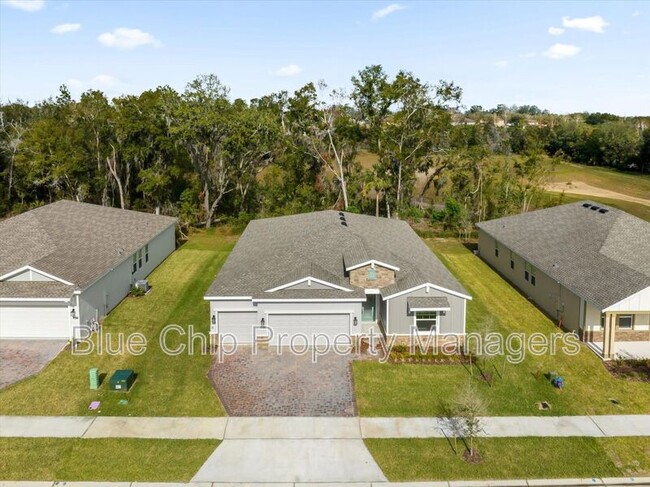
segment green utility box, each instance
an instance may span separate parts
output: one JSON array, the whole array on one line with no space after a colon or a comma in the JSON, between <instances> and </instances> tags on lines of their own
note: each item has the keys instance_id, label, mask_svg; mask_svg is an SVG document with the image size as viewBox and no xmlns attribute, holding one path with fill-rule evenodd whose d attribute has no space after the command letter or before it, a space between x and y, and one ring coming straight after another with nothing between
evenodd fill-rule
<instances>
[{"instance_id":1,"label":"green utility box","mask_svg":"<svg viewBox=\"0 0 650 487\"><path fill-rule=\"evenodd\" d=\"M132 385L135 380L135 372L131 369L122 369L114 372L110 379L109 386L110 390L124 392L128 392Z\"/></svg>"},{"instance_id":2,"label":"green utility box","mask_svg":"<svg viewBox=\"0 0 650 487\"><path fill-rule=\"evenodd\" d=\"M99 372L98 368L91 368L89 371L89 381L90 389L93 390L97 390L99 387Z\"/></svg>"}]
</instances>

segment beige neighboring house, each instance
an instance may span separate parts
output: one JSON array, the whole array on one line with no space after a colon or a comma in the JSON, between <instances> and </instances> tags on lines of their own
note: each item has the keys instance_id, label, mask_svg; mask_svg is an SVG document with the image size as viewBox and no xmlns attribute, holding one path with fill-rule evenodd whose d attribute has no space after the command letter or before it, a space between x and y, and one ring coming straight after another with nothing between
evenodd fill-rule
<instances>
[{"instance_id":1,"label":"beige neighboring house","mask_svg":"<svg viewBox=\"0 0 650 487\"><path fill-rule=\"evenodd\" d=\"M81 325L88 325L108 314L129 292L136 280L143 279L175 249L175 218L63 200L24 213L0 222L0 339L70 339L81 336Z\"/></svg>"},{"instance_id":2,"label":"beige neighboring house","mask_svg":"<svg viewBox=\"0 0 650 487\"><path fill-rule=\"evenodd\" d=\"M619 210L588 201L569 204L479 223L479 253L484 260L529 297L564 329L575 332L605 359L639 357L650 357L650 223Z\"/></svg>"}]
</instances>

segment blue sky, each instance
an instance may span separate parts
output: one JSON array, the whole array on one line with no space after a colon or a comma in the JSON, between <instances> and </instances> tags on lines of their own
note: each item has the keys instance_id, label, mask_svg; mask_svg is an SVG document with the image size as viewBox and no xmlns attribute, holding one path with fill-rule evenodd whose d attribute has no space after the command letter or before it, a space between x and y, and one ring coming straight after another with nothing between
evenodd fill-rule
<instances>
[{"instance_id":1,"label":"blue sky","mask_svg":"<svg viewBox=\"0 0 650 487\"><path fill-rule=\"evenodd\" d=\"M434 84L439 78L455 82L464 89L463 105L532 104L557 112L604 111L627 115L650 114L650 2L410 2L406 1L316 2L106 1L0 0L0 97L3 101L19 99L35 101L57 94L59 84L67 84L75 96L90 88L101 89L111 96L168 85L180 91L196 74L215 73L231 88L231 96L247 99L280 90L292 91L310 81L325 80L330 87L350 89L350 77L366 65L380 63L391 75L403 68Z\"/></svg>"}]
</instances>

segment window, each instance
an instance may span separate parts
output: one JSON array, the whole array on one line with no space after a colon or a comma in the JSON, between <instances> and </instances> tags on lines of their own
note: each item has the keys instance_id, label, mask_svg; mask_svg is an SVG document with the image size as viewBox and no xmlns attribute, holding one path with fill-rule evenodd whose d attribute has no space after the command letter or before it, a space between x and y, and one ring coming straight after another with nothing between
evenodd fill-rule
<instances>
[{"instance_id":1,"label":"window","mask_svg":"<svg viewBox=\"0 0 650 487\"><path fill-rule=\"evenodd\" d=\"M618 324L619 328L624 329L632 329L633 325L633 315L619 315L618 318Z\"/></svg>"},{"instance_id":2,"label":"window","mask_svg":"<svg viewBox=\"0 0 650 487\"><path fill-rule=\"evenodd\" d=\"M369 268L368 271L368 280L372 281L376 280L376 269L374 268Z\"/></svg>"},{"instance_id":3,"label":"window","mask_svg":"<svg viewBox=\"0 0 650 487\"><path fill-rule=\"evenodd\" d=\"M437 312L415 312L415 324L418 330L426 332L435 331L437 323Z\"/></svg>"},{"instance_id":4,"label":"window","mask_svg":"<svg viewBox=\"0 0 650 487\"><path fill-rule=\"evenodd\" d=\"M536 284L536 279L535 275L531 275L530 280L531 283L534 287Z\"/></svg>"},{"instance_id":5,"label":"window","mask_svg":"<svg viewBox=\"0 0 650 487\"><path fill-rule=\"evenodd\" d=\"M149 250L148 245L149 244L145 245L145 262L148 263L149 261Z\"/></svg>"},{"instance_id":6,"label":"window","mask_svg":"<svg viewBox=\"0 0 650 487\"><path fill-rule=\"evenodd\" d=\"M525 280L528 281L530 280L529 270L525 270L524 275Z\"/></svg>"},{"instance_id":7,"label":"window","mask_svg":"<svg viewBox=\"0 0 650 487\"><path fill-rule=\"evenodd\" d=\"M499 252L498 243L499 242L495 241L495 247L494 254L495 252L495 257L499 257Z\"/></svg>"},{"instance_id":8,"label":"window","mask_svg":"<svg viewBox=\"0 0 650 487\"><path fill-rule=\"evenodd\" d=\"M134 274L137 270L137 258L136 254L133 254L132 259L132 274Z\"/></svg>"},{"instance_id":9,"label":"window","mask_svg":"<svg viewBox=\"0 0 650 487\"><path fill-rule=\"evenodd\" d=\"M510 267L513 271L515 267L514 260L511 259L510 262Z\"/></svg>"},{"instance_id":10,"label":"window","mask_svg":"<svg viewBox=\"0 0 650 487\"><path fill-rule=\"evenodd\" d=\"M142 266L142 249L138 250L138 268L141 268Z\"/></svg>"}]
</instances>

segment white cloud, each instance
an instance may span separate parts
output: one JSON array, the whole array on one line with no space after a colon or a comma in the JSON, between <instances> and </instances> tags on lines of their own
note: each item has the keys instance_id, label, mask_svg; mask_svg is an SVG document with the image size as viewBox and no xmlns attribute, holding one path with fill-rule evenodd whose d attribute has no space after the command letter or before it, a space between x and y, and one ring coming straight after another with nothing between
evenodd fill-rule
<instances>
[{"instance_id":1,"label":"white cloud","mask_svg":"<svg viewBox=\"0 0 650 487\"><path fill-rule=\"evenodd\" d=\"M152 35L139 29L122 28L115 28L112 32L102 33L98 38L99 42L106 46L124 49L131 49L142 46L149 45L156 47L159 47L163 44Z\"/></svg>"},{"instance_id":2,"label":"white cloud","mask_svg":"<svg viewBox=\"0 0 650 487\"><path fill-rule=\"evenodd\" d=\"M507 68L509 65L509 61L505 60L503 60L495 62L495 66L501 68Z\"/></svg>"},{"instance_id":3,"label":"white cloud","mask_svg":"<svg viewBox=\"0 0 650 487\"><path fill-rule=\"evenodd\" d=\"M581 48L577 46L573 45L566 44L556 43L547 50L543 52L543 55L551 59L563 59L575 56L580 52Z\"/></svg>"},{"instance_id":4,"label":"white cloud","mask_svg":"<svg viewBox=\"0 0 650 487\"><path fill-rule=\"evenodd\" d=\"M578 18L562 17L562 25L567 28L571 28L598 33L603 33L605 27L609 24L600 16L591 16L593 17Z\"/></svg>"},{"instance_id":5,"label":"white cloud","mask_svg":"<svg viewBox=\"0 0 650 487\"><path fill-rule=\"evenodd\" d=\"M44 0L3 0L2 4L29 12L33 12L41 10L44 6L45 3Z\"/></svg>"},{"instance_id":6,"label":"white cloud","mask_svg":"<svg viewBox=\"0 0 650 487\"><path fill-rule=\"evenodd\" d=\"M112 88L121 84L121 81L117 78L113 76L106 74L99 74L92 79L92 84L97 85L108 88Z\"/></svg>"},{"instance_id":7,"label":"white cloud","mask_svg":"<svg viewBox=\"0 0 650 487\"><path fill-rule=\"evenodd\" d=\"M297 75L303 71L298 65L294 64L289 64L278 69L271 74L282 77L288 77Z\"/></svg>"},{"instance_id":8,"label":"white cloud","mask_svg":"<svg viewBox=\"0 0 650 487\"><path fill-rule=\"evenodd\" d=\"M51 29L51 32L57 34L63 34L77 31L81 29L81 24L77 23L63 23L65 24L60 24Z\"/></svg>"},{"instance_id":9,"label":"white cloud","mask_svg":"<svg viewBox=\"0 0 650 487\"><path fill-rule=\"evenodd\" d=\"M406 7L401 5L398 3L394 3L374 12L371 17L371 20L376 21L393 13L405 9Z\"/></svg>"},{"instance_id":10,"label":"white cloud","mask_svg":"<svg viewBox=\"0 0 650 487\"><path fill-rule=\"evenodd\" d=\"M564 33L565 29L558 27L554 27L552 26L548 28L548 33L551 35L556 35L554 36L560 35Z\"/></svg>"}]
</instances>

